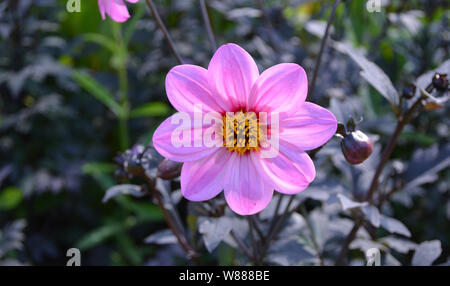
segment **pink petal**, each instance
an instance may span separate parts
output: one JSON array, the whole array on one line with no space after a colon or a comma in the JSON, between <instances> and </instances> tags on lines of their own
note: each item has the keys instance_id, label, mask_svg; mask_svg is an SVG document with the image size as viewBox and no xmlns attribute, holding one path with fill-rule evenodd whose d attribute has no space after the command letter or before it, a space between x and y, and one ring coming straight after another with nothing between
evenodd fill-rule
<instances>
[{"instance_id":1,"label":"pink petal","mask_svg":"<svg viewBox=\"0 0 450 286\"><path fill-rule=\"evenodd\" d=\"M119 22L123 22L127 20L130 16L130 15L126 6L123 0L98 0L99 9L103 19L105 19L105 13L109 15L114 21Z\"/></svg>"},{"instance_id":2,"label":"pink petal","mask_svg":"<svg viewBox=\"0 0 450 286\"><path fill-rule=\"evenodd\" d=\"M271 67L263 72L253 86L248 103L249 109L253 111L277 112L281 113L283 112L292 113L296 111L306 99L308 86L307 76L303 68L296 64L290 63L283 63Z\"/></svg>"},{"instance_id":3,"label":"pink petal","mask_svg":"<svg viewBox=\"0 0 450 286\"><path fill-rule=\"evenodd\" d=\"M234 112L240 109L245 109L252 85L255 82L259 75L258 69L256 64L250 55L242 48L235 44L227 44L222 46L217 50L212 58L208 67L208 74L210 87L214 94L214 96L220 98L222 102L226 104L227 111Z\"/></svg>"},{"instance_id":4,"label":"pink petal","mask_svg":"<svg viewBox=\"0 0 450 286\"><path fill-rule=\"evenodd\" d=\"M313 103L305 102L300 107L296 113L291 116L280 118L280 145L284 142L288 142L293 145L297 146L299 149L305 151L314 149L323 145L335 134L337 127L337 120L331 112Z\"/></svg>"},{"instance_id":5,"label":"pink petal","mask_svg":"<svg viewBox=\"0 0 450 286\"><path fill-rule=\"evenodd\" d=\"M272 187L279 192L287 194L295 194L307 188L307 186L315 179L315 168L313 163L309 156L303 152L299 152L294 146L284 145L280 147L280 153L275 158L261 158L254 156L253 160L258 163L258 160L261 167L258 169L260 176Z\"/></svg>"},{"instance_id":6,"label":"pink petal","mask_svg":"<svg viewBox=\"0 0 450 286\"><path fill-rule=\"evenodd\" d=\"M126 0L127 2L132 3L136 3L140 0Z\"/></svg>"},{"instance_id":7,"label":"pink petal","mask_svg":"<svg viewBox=\"0 0 450 286\"><path fill-rule=\"evenodd\" d=\"M230 177L229 178L224 190L225 198L231 209L238 214L243 215L251 215L259 212L265 208L271 200L273 193L273 188L266 184L263 179L258 176L257 168L251 158L252 155L237 155L234 152L233 156L237 158L234 164L234 168Z\"/></svg>"},{"instance_id":8,"label":"pink petal","mask_svg":"<svg viewBox=\"0 0 450 286\"><path fill-rule=\"evenodd\" d=\"M168 118L164 121L161 124L156 130L153 135L152 141L155 148L162 156L171 160L179 162L187 162L199 160L217 151L219 147L206 147L202 139L205 130L211 127L213 125L207 124L199 125L200 122L195 122L193 114L189 115L191 119L191 125L182 126L181 122L176 124L172 124L172 118L173 118L181 113L178 113ZM187 129L190 134L190 147L180 146L175 146L172 142L172 135L178 129L180 133ZM198 130L201 138L197 138L194 135L194 130ZM183 139L182 134L178 138ZM194 147L198 144L202 147ZM194 126L202 126L198 127L194 128Z\"/></svg>"},{"instance_id":9,"label":"pink petal","mask_svg":"<svg viewBox=\"0 0 450 286\"><path fill-rule=\"evenodd\" d=\"M181 175L181 192L186 199L193 201L202 201L211 199L220 193L223 189L227 180L232 172L234 157L232 157L232 153L223 148L213 154L204 158L194 162L187 162L183 164Z\"/></svg>"},{"instance_id":10,"label":"pink petal","mask_svg":"<svg viewBox=\"0 0 450 286\"><path fill-rule=\"evenodd\" d=\"M166 77L166 92L171 103L178 111L193 112L195 104L202 104L202 110L206 112L215 111L219 112L224 110L216 103L209 89L208 80L208 71L201 67L193 65L180 65L171 69Z\"/></svg>"}]
</instances>

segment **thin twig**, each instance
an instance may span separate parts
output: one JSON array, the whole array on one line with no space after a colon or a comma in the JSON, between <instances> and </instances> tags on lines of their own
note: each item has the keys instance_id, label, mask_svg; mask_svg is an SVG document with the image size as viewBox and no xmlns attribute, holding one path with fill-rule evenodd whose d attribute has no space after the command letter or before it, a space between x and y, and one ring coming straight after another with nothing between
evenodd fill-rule
<instances>
[{"instance_id":1,"label":"thin twig","mask_svg":"<svg viewBox=\"0 0 450 286\"><path fill-rule=\"evenodd\" d=\"M247 219L249 227L250 241L251 246L253 250L253 256L255 260L255 264L259 264L259 257L257 245L255 238L254 239L253 223L250 216L247 216Z\"/></svg>"},{"instance_id":2,"label":"thin twig","mask_svg":"<svg viewBox=\"0 0 450 286\"><path fill-rule=\"evenodd\" d=\"M208 38L211 48L213 51L217 50L217 46L216 41L212 28L207 9L206 5L205 0L199 0L202 14L203 21L206 29Z\"/></svg>"},{"instance_id":3,"label":"thin twig","mask_svg":"<svg viewBox=\"0 0 450 286\"><path fill-rule=\"evenodd\" d=\"M252 219L253 225L259 238L263 243L265 242L265 238L264 235L261 230L259 225L259 221L257 216L250 216L251 221Z\"/></svg>"},{"instance_id":4,"label":"thin twig","mask_svg":"<svg viewBox=\"0 0 450 286\"><path fill-rule=\"evenodd\" d=\"M419 97L416 101L400 120L398 122L395 130L381 158L370 186L366 198L366 200L372 203L374 194L378 186L378 180L380 176L385 164L388 160L395 146L399 136L404 127L410 120L413 114L416 109L421 103L423 97Z\"/></svg>"},{"instance_id":5,"label":"thin twig","mask_svg":"<svg viewBox=\"0 0 450 286\"><path fill-rule=\"evenodd\" d=\"M314 230L312 225L305 207L302 203L300 206L301 215L302 214L306 222L308 228L311 234L311 239L315 249L316 249L316 253L319 260L321 266L324 266L324 261L315 235Z\"/></svg>"},{"instance_id":6,"label":"thin twig","mask_svg":"<svg viewBox=\"0 0 450 286\"><path fill-rule=\"evenodd\" d=\"M167 41L172 52L176 58L179 63L179 64L183 64L184 62L180 55L179 54L171 37L162 20L161 19L156 7L152 0L146 0L146 3L150 10L160 30L161 30L165 37Z\"/></svg>"},{"instance_id":7,"label":"thin twig","mask_svg":"<svg viewBox=\"0 0 450 286\"><path fill-rule=\"evenodd\" d=\"M246 255L249 260L254 261L254 258L251 252L250 251L241 239L237 236L236 235L232 229L230 233L231 236L238 245L242 252Z\"/></svg>"},{"instance_id":8,"label":"thin twig","mask_svg":"<svg viewBox=\"0 0 450 286\"><path fill-rule=\"evenodd\" d=\"M295 198L295 195L291 195L285 210L283 214L279 220L277 220L277 222L273 229L269 234L267 238L266 242L263 247L261 253L262 253L262 257L264 257L269 248L272 241L275 238L283 224L289 212L290 207Z\"/></svg>"},{"instance_id":9,"label":"thin twig","mask_svg":"<svg viewBox=\"0 0 450 286\"><path fill-rule=\"evenodd\" d=\"M279 215L278 215L282 200L283 200L284 196L284 195L280 193L278 196L278 200L277 203L270 226L269 227L268 233L270 234L273 230L278 219L279 219Z\"/></svg>"},{"instance_id":10,"label":"thin twig","mask_svg":"<svg viewBox=\"0 0 450 286\"><path fill-rule=\"evenodd\" d=\"M325 33L322 39L320 48L319 53L317 58L312 80L309 90L310 100L312 100L314 96L314 92L317 78L320 67L322 56L326 42L328 38L330 28L333 21L336 10L341 1L342 0L336 0L330 14L325 31Z\"/></svg>"},{"instance_id":11,"label":"thin twig","mask_svg":"<svg viewBox=\"0 0 450 286\"><path fill-rule=\"evenodd\" d=\"M187 255L188 259L191 259L195 264L199 264L197 260L196 253L195 249L191 246L185 235L184 229L182 231L167 210L164 205L164 203L159 192L156 188L152 187L154 185L152 181L146 176L148 188L151 188L153 196L156 198L158 205L162 212L167 224L174 234L178 242Z\"/></svg>"},{"instance_id":12,"label":"thin twig","mask_svg":"<svg viewBox=\"0 0 450 286\"><path fill-rule=\"evenodd\" d=\"M362 225L362 220L357 220L359 221L355 221L355 223L351 230L347 236L344 240L344 242L335 264L337 266L343 265L344 260L346 256L350 245L353 240L354 240L359 229Z\"/></svg>"}]
</instances>

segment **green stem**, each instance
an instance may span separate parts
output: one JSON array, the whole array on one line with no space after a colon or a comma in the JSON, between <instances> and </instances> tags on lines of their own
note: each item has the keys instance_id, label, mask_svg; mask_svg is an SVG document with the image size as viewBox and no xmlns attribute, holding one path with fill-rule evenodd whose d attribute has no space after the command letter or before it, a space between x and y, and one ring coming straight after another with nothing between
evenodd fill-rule
<instances>
[{"instance_id":1,"label":"green stem","mask_svg":"<svg viewBox=\"0 0 450 286\"><path fill-rule=\"evenodd\" d=\"M129 111L128 88L128 79L127 66L128 54L126 44L123 38L122 32L119 25L114 24L114 32L116 39L118 47L118 56L119 62L117 67L117 71L119 82L119 99L122 113L119 116L119 138L120 146L121 150L126 150L129 146L129 134L128 127Z\"/></svg>"}]
</instances>

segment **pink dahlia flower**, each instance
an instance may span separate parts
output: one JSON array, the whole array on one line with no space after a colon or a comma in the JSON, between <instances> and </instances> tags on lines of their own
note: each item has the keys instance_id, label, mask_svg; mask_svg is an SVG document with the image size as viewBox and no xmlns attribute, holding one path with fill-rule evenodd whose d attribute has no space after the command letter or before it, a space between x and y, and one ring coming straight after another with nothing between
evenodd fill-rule
<instances>
[{"instance_id":1,"label":"pink dahlia flower","mask_svg":"<svg viewBox=\"0 0 450 286\"><path fill-rule=\"evenodd\" d=\"M250 55L240 47L234 44L227 44L220 47L214 55L207 69L193 65L179 65L170 70L166 78L166 90L169 100L178 112L166 120L158 127L153 136L153 144L157 151L168 159L183 163L181 175L181 192L186 199L193 201L203 201L211 199L224 190L225 199L232 210L241 215L250 215L261 211L269 204L275 190L281 193L293 195L307 188L315 177L315 166L305 151L314 149L326 143L336 133L337 121L332 113L316 104L305 102L308 84L306 73L298 64L284 63L273 66L260 74L256 64ZM270 148L274 146L262 147L262 138L255 148L250 146L251 128L244 128L245 135L241 147L229 147L224 144L210 147L197 141L196 132L204 135L211 125L219 135L224 137L226 112L232 112L241 116L252 113L268 113L267 122L276 114L279 119L278 130L279 143L277 147L279 152L273 157L263 156L263 148ZM179 120L180 114L190 114L195 119L194 110L200 103L202 112L214 112L221 123L214 128L214 123L200 125L197 117L185 130L192 147L178 146L173 145L173 134L184 127L172 123ZM272 136L275 131L271 129L271 124L267 123L268 133ZM231 125L231 132L236 131L236 125ZM231 133L231 137L236 139L236 133Z\"/></svg>"},{"instance_id":2,"label":"pink dahlia flower","mask_svg":"<svg viewBox=\"0 0 450 286\"><path fill-rule=\"evenodd\" d=\"M103 20L107 19L106 18L106 14L108 14L114 21L119 22L125 22L130 16L124 0L98 0L99 9ZM132 3L136 3L140 0L125 0L128 2Z\"/></svg>"}]
</instances>

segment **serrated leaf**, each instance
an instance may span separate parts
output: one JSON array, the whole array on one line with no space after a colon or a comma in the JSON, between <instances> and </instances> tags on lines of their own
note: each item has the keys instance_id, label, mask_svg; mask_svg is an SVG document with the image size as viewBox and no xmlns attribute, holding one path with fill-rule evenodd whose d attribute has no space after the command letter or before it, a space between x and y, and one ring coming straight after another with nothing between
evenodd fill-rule
<instances>
[{"instance_id":1,"label":"serrated leaf","mask_svg":"<svg viewBox=\"0 0 450 286\"><path fill-rule=\"evenodd\" d=\"M374 206L370 205L362 208L364 215L365 213L366 218L374 227L378 228L380 225L381 216L379 210Z\"/></svg>"},{"instance_id":2,"label":"serrated leaf","mask_svg":"<svg viewBox=\"0 0 450 286\"><path fill-rule=\"evenodd\" d=\"M209 252L212 252L219 244L230 232L232 229L232 220L227 217L222 217L218 218L208 218L199 223L199 232L203 235L203 239L206 247Z\"/></svg>"},{"instance_id":3,"label":"serrated leaf","mask_svg":"<svg viewBox=\"0 0 450 286\"><path fill-rule=\"evenodd\" d=\"M426 149L420 149L415 152L412 159L408 165L406 172L406 183L402 190L409 190L417 187L423 184L428 183L435 181L437 177L436 174L450 166L450 146L447 145L439 149L437 145Z\"/></svg>"},{"instance_id":4,"label":"serrated leaf","mask_svg":"<svg viewBox=\"0 0 450 286\"><path fill-rule=\"evenodd\" d=\"M412 265L415 266L429 266L440 256L442 251L441 242L438 240L435 240L431 241L426 241L421 243L417 248L412 259Z\"/></svg>"},{"instance_id":5,"label":"serrated leaf","mask_svg":"<svg viewBox=\"0 0 450 286\"><path fill-rule=\"evenodd\" d=\"M409 237L411 236L411 233L403 223L396 219L382 215L381 216L380 223L381 227L382 227L391 233L395 233Z\"/></svg>"},{"instance_id":6,"label":"serrated leaf","mask_svg":"<svg viewBox=\"0 0 450 286\"><path fill-rule=\"evenodd\" d=\"M344 195L342 194L337 194L337 197L339 200L344 211L345 210L355 208L359 208L367 205L367 202L356 202L350 199Z\"/></svg>"},{"instance_id":7,"label":"serrated leaf","mask_svg":"<svg viewBox=\"0 0 450 286\"><path fill-rule=\"evenodd\" d=\"M300 242L298 238L292 238L290 239L284 239L278 240L272 244L269 250L269 253L266 259L269 262L277 264L283 266L289 266L298 265L302 262L309 261L315 261L316 257L311 249L306 248L305 245Z\"/></svg>"},{"instance_id":8,"label":"serrated leaf","mask_svg":"<svg viewBox=\"0 0 450 286\"><path fill-rule=\"evenodd\" d=\"M343 43L339 42L335 44L336 49L346 54L352 58L358 65L362 70L360 75L363 77L384 97L394 106L397 106L399 102L399 95L388 76L384 72L383 70L374 63L365 58L361 53L356 50L348 43Z\"/></svg>"},{"instance_id":9,"label":"serrated leaf","mask_svg":"<svg viewBox=\"0 0 450 286\"><path fill-rule=\"evenodd\" d=\"M408 240L402 239L392 236L387 236L389 237L384 237L381 241L386 244L392 249L398 252L403 254L407 254L410 250L413 250L417 248L417 244L413 242Z\"/></svg>"}]
</instances>

